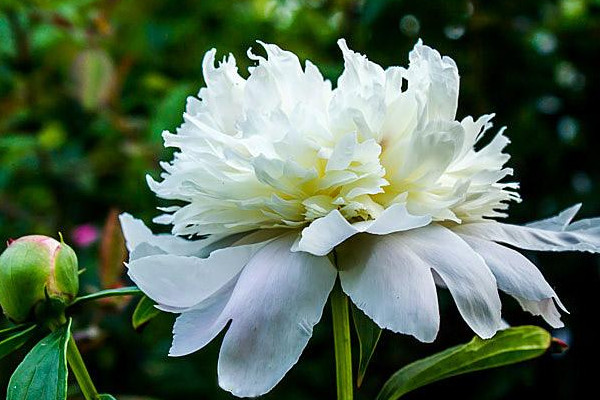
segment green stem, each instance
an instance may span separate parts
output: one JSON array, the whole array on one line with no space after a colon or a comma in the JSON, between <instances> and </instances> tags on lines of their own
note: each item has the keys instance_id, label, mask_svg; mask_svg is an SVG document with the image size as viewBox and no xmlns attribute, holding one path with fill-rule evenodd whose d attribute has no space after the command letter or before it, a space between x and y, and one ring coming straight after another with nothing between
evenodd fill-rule
<instances>
[{"instance_id":1,"label":"green stem","mask_svg":"<svg viewBox=\"0 0 600 400\"><path fill-rule=\"evenodd\" d=\"M330 299L332 308L333 326L334 342L336 365L337 400L353 400L353 394L352 364L351 351L350 326L348 299L345 293L344 293L338 280L333 289Z\"/></svg>"},{"instance_id":2,"label":"green stem","mask_svg":"<svg viewBox=\"0 0 600 400\"><path fill-rule=\"evenodd\" d=\"M69 341L67 347L67 360L84 396L86 400L95 400L99 399L99 395L88 372L73 336L69 334Z\"/></svg>"},{"instance_id":3,"label":"green stem","mask_svg":"<svg viewBox=\"0 0 600 400\"><path fill-rule=\"evenodd\" d=\"M114 289L109 289L87 295L76 298L70 305L71 306L103 298L121 296L137 295L142 294L141 290L134 286L130 287L126 287Z\"/></svg>"}]
</instances>

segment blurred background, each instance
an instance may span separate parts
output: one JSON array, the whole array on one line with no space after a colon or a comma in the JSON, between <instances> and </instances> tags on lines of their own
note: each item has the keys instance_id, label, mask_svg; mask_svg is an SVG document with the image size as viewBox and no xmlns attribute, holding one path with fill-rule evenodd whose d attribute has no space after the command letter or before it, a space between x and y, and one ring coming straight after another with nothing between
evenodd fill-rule
<instances>
[{"instance_id":1,"label":"blurred background","mask_svg":"<svg viewBox=\"0 0 600 400\"><path fill-rule=\"evenodd\" d=\"M201 63L204 52L215 46L221 56L231 52L236 56L242 75L247 75L246 51L257 39L276 43L317 64L325 76L335 82L342 69L342 58L335 41L344 36L352 47L383 66L407 65L407 54L418 38L457 61L462 79L458 117L496 112L495 126L508 126L510 166L515 168L524 202L511 208L510 222L523 222L545 217L575 203L582 202L581 217L600 216L600 133L597 122L600 87L600 0L520 1L491 2L458 0L407 1L381 0L241 0L120 1L112 0L0 0L0 241L35 232L55 236L60 230L73 245L84 268L82 293L128 284L121 264L126 256L115 215L125 210L150 222L159 204L145 184L144 175L158 176L158 161L172 157L162 146L161 131L180 125L186 97L197 93L202 84ZM548 355L525 364L449 379L408 395L406 399L426 399L449 394L465 399L584 398L597 391L599 336L593 325L599 313L600 257L586 254L531 254L572 314L563 316L567 327L552 333L571 344L565 355ZM216 367L220 339L192 356L167 359L173 315L161 315L138 333L130 327L133 299L91 303L76 310L76 334L98 388L122 399L228 399L232 397L217 387ZM447 294L441 291L442 325L439 340L428 345L385 331L357 399L373 399L384 381L402 365L472 337ZM322 399L335 397L334 363L329 312L325 314L300 362L265 399ZM504 298L504 315L510 324L536 324L547 327L542 320L523 313L512 299ZM0 390L3 394L10 375L23 355L24 349L0 362ZM72 399L81 397L73 384Z\"/></svg>"}]
</instances>

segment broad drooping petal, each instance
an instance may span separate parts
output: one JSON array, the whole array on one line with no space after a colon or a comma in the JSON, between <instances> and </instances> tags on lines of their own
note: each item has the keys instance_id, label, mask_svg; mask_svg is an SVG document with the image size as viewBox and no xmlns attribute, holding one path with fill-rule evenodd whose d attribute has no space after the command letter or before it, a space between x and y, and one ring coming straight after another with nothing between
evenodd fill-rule
<instances>
[{"instance_id":1,"label":"broad drooping petal","mask_svg":"<svg viewBox=\"0 0 600 400\"><path fill-rule=\"evenodd\" d=\"M490 241L464 235L462 237L484 260L496 278L499 289L515 297L523 306L527 310L536 315L542 315L545 320L555 328L563 326L560 320L560 315L554 304L554 300L565 311L566 311L555 292L547 282L535 265L525 257L516 251Z\"/></svg>"},{"instance_id":2,"label":"broad drooping petal","mask_svg":"<svg viewBox=\"0 0 600 400\"><path fill-rule=\"evenodd\" d=\"M139 287L165 311L181 312L174 326L174 337L170 355L175 356L185 355L204 347L231 321L224 340L219 361L219 377L220 385L238 396L258 396L270 390L297 361L312 334L312 328L319 321L326 301L338 274L328 258L315 256L302 252L291 252L291 245L297 236L289 233L264 242L238 245L213 251L208 258L189 257L159 254L141 258L129 263L129 274Z\"/></svg>"},{"instance_id":3,"label":"broad drooping petal","mask_svg":"<svg viewBox=\"0 0 600 400\"><path fill-rule=\"evenodd\" d=\"M224 316L232 321L222 344L218 365L219 385L237 396L252 397L263 394L270 390L297 361L312 334L313 326L320 320L325 303L336 279L336 270L326 257L316 257L306 253L289 251L295 236L288 235L269 243L252 258L240 276L224 312Z\"/></svg>"},{"instance_id":4,"label":"broad drooping petal","mask_svg":"<svg viewBox=\"0 0 600 400\"><path fill-rule=\"evenodd\" d=\"M177 318L173 328L173 341L169 353L170 356L183 356L196 351L204 347L220 333L230 320L222 313L229 300L240 275L237 275L211 295L191 308L181 310L181 315ZM176 310L166 310L176 312Z\"/></svg>"},{"instance_id":5,"label":"broad drooping petal","mask_svg":"<svg viewBox=\"0 0 600 400\"><path fill-rule=\"evenodd\" d=\"M454 230L459 233L506 244L529 250L554 251L585 251L595 253L600 252L600 218L585 219L570 223L577 210L577 205L564 211L556 217L536 222L523 226L499 223L495 221L473 223L456 226Z\"/></svg>"},{"instance_id":6,"label":"broad drooping petal","mask_svg":"<svg viewBox=\"0 0 600 400\"><path fill-rule=\"evenodd\" d=\"M215 293L241 271L251 258L266 243L233 246L215 250L206 258L168 254L151 255L133 260L128 265L128 273L130 277L148 296L161 305L181 309L192 307Z\"/></svg>"},{"instance_id":7,"label":"broad drooping petal","mask_svg":"<svg viewBox=\"0 0 600 400\"><path fill-rule=\"evenodd\" d=\"M528 228L529 227L554 231L561 231L565 230L580 209L582 205L581 203L572 206L562 211L558 214L552 217L537 221L527 224Z\"/></svg>"},{"instance_id":8,"label":"broad drooping petal","mask_svg":"<svg viewBox=\"0 0 600 400\"><path fill-rule=\"evenodd\" d=\"M126 239L126 245L127 249L130 253L130 261L140 256L156 254L191 255L200 252L202 248L219 238L215 236L208 240L192 242L169 234L155 235L145 225L141 220L135 218L129 214L124 213L119 216L120 223L123 233ZM134 251L141 245L142 247L135 255Z\"/></svg>"},{"instance_id":9,"label":"broad drooping petal","mask_svg":"<svg viewBox=\"0 0 600 400\"><path fill-rule=\"evenodd\" d=\"M436 290L431 270L431 265L411 250L401 234L394 234L381 237L366 235L359 235L348 241L336 251L340 272L340 277L343 289L350 297L353 303L362 310L381 327L400 333L411 334L421 341L430 342L434 340L439 328L439 314Z\"/></svg>"},{"instance_id":10,"label":"broad drooping petal","mask_svg":"<svg viewBox=\"0 0 600 400\"><path fill-rule=\"evenodd\" d=\"M494 277L479 255L454 233L443 227L434 224L426 227L388 235L382 238L359 237L340 247L340 275L342 286L356 305L382 327L405 333L409 333L424 341L431 341L435 338L438 327L437 302L433 284L432 270L436 272L450 291L462 316L472 329L482 337L490 337L501 328L500 302Z\"/></svg>"}]
</instances>

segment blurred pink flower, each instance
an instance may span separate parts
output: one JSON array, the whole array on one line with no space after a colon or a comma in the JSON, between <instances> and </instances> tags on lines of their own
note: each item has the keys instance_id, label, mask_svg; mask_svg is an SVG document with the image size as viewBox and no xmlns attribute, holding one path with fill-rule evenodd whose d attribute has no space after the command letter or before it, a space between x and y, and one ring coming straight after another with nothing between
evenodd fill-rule
<instances>
[{"instance_id":1,"label":"blurred pink flower","mask_svg":"<svg viewBox=\"0 0 600 400\"><path fill-rule=\"evenodd\" d=\"M74 244L79 247L87 247L97 241L99 237L99 230L94 225L90 224L85 224L75 227L71 234Z\"/></svg>"}]
</instances>

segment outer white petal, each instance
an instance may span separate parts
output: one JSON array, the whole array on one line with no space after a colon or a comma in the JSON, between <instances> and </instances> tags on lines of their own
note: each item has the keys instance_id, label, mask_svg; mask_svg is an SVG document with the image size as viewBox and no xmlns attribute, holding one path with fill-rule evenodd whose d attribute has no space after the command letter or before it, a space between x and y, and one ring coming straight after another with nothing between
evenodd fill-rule
<instances>
[{"instance_id":1,"label":"outer white petal","mask_svg":"<svg viewBox=\"0 0 600 400\"><path fill-rule=\"evenodd\" d=\"M129 260L130 262L139 258L147 257L147 256L163 254L167 254L165 251L158 247L150 244L146 242L142 242L131 251L129 251Z\"/></svg>"},{"instance_id":2,"label":"outer white petal","mask_svg":"<svg viewBox=\"0 0 600 400\"><path fill-rule=\"evenodd\" d=\"M521 226L501 223L494 221L463 224L452 229L458 233L503 243L529 250L554 251L585 251L595 253L600 252L600 218L586 219L567 224L574 214L574 208L570 208L553 218L535 223L530 226Z\"/></svg>"},{"instance_id":3,"label":"outer white petal","mask_svg":"<svg viewBox=\"0 0 600 400\"><path fill-rule=\"evenodd\" d=\"M490 337L502 327L501 314L501 305L495 278L481 257L475 252L457 234L435 223L425 227L398 234L400 240L425 262L432 267L445 283L453 297L461 314L469 326L480 336L484 338Z\"/></svg>"},{"instance_id":4,"label":"outer white petal","mask_svg":"<svg viewBox=\"0 0 600 400\"><path fill-rule=\"evenodd\" d=\"M554 231L562 231L570 224L572 220L580 209L582 205L580 202L564 210L557 215L543 220L533 222L526 225L532 228L544 229Z\"/></svg>"},{"instance_id":5,"label":"outer white petal","mask_svg":"<svg viewBox=\"0 0 600 400\"><path fill-rule=\"evenodd\" d=\"M582 231L589 235L595 235L600 238L600 217L593 217L595 218L584 219L576 221L563 228L567 231L573 232Z\"/></svg>"},{"instance_id":6,"label":"outer white petal","mask_svg":"<svg viewBox=\"0 0 600 400\"><path fill-rule=\"evenodd\" d=\"M363 234L348 241L336 250L342 287L357 307L362 310L381 327L397 332L414 335L418 339L425 342L434 341L439 328L439 314L436 289L430 265L404 241L406 234L397 233L380 237Z\"/></svg>"},{"instance_id":7,"label":"outer white petal","mask_svg":"<svg viewBox=\"0 0 600 400\"><path fill-rule=\"evenodd\" d=\"M278 383L289 369L296 363L312 334L313 326L320 320L323 309L336 278L336 271L327 257L317 257L301 252L289 252L294 238L293 234L272 241L255 254L241 274L224 314L229 316L232 321L223 342L219 356L218 373L220 386L240 397L255 397L267 392Z\"/></svg>"},{"instance_id":8,"label":"outer white petal","mask_svg":"<svg viewBox=\"0 0 600 400\"><path fill-rule=\"evenodd\" d=\"M484 260L496 278L499 289L519 299L522 304L531 304L531 307L522 306L529 311L538 303L539 312L531 311L536 315L541 315L554 327L562 326L558 312L548 306L542 306L554 300L564 309L555 292L547 282L535 265L522 255L516 251L487 240L466 236L461 236Z\"/></svg>"},{"instance_id":9,"label":"outer white petal","mask_svg":"<svg viewBox=\"0 0 600 400\"><path fill-rule=\"evenodd\" d=\"M564 324L561 320L561 316L554 302L551 298L538 301L534 301L523 299L517 298L517 299L524 310L525 310L536 316L542 316L551 326L555 328L559 328L564 326Z\"/></svg>"},{"instance_id":10,"label":"outer white petal","mask_svg":"<svg viewBox=\"0 0 600 400\"><path fill-rule=\"evenodd\" d=\"M127 248L130 253L130 261L145 255L156 254L191 255L195 255L201 252L203 248L208 246L223 238L223 236L213 235L206 239L192 241L168 234L153 234L149 228L145 226L143 221L135 218L127 213L122 213L119 217ZM137 252L137 256L134 259L134 249L143 244L146 250Z\"/></svg>"},{"instance_id":11,"label":"outer white petal","mask_svg":"<svg viewBox=\"0 0 600 400\"><path fill-rule=\"evenodd\" d=\"M300 241L292 247L294 251L304 251L315 255L322 256L327 254L337 245L360 231L347 221L337 209L332 211L327 215L314 221L302 231Z\"/></svg>"},{"instance_id":12,"label":"outer white petal","mask_svg":"<svg viewBox=\"0 0 600 400\"><path fill-rule=\"evenodd\" d=\"M316 255L326 255L336 246L352 236L358 233L364 232L379 235L408 230L424 226L431 222L431 217L427 216L416 216L408 213L405 205L398 203L387 208L376 220L372 221L350 224L342 215L338 210L333 210L327 215L314 221L307 227L303 229L299 242L293 246L293 251L304 251Z\"/></svg>"},{"instance_id":13,"label":"outer white petal","mask_svg":"<svg viewBox=\"0 0 600 400\"><path fill-rule=\"evenodd\" d=\"M169 352L169 356L181 356L189 354L202 348L215 338L218 334L225 326L229 320L226 315L223 315L223 311L230 298L238 278L237 275L214 294L192 308L183 312L177 319L173 328L173 340L171 348Z\"/></svg>"},{"instance_id":14,"label":"outer white petal","mask_svg":"<svg viewBox=\"0 0 600 400\"><path fill-rule=\"evenodd\" d=\"M184 308L192 307L215 293L241 271L255 252L265 245L265 241L261 243L229 247L213 251L207 258L203 258L162 254L145 257L134 260L128 264L128 273L130 277L143 292L158 303L169 307Z\"/></svg>"},{"instance_id":15,"label":"outer white petal","mask_svg":"<svg viewBox=\"0 0 600 400\"><path fill-rule=\"evenodd\" d=\"M405 231L425 226L431 222L431 217L426 215L418 216L410 214L404 204L394 204L386 209L369 227L364 230L367 233L379 235L385 235L396 232Z\"/></svg>"}]
</instances>

